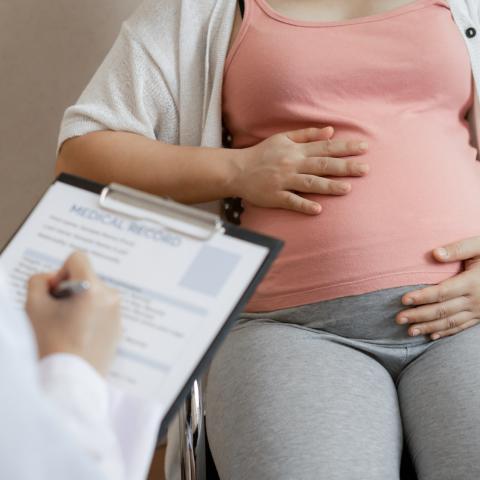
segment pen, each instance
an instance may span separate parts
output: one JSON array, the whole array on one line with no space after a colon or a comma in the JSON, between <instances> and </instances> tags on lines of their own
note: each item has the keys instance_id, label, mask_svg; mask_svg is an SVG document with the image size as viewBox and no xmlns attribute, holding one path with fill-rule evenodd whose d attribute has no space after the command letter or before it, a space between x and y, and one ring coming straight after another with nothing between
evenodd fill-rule
<instances>
[{"instance_id":1,"label":"pen","mask_svg":"<svg viewBox=\"0 0 480 480\"><path fill-rule=\"evenodd\" d=\"M79 281L69 281L61 281L57 287L51 290L51 295L56 298L66 298L76 294L82 293L90 288L90 284L87 280Z\"/></svg>"}]
</instances>

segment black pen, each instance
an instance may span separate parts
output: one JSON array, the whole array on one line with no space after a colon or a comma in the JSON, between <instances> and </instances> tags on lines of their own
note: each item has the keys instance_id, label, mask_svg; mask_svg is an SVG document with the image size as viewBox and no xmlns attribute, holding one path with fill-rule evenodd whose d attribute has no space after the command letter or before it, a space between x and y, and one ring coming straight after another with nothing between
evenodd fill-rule
<instances>
[{"instance_id":1,"label":"black pen","mask_svg":"<svg viewBox=\"0 0 480 480\"><path fill-rule=\"evenodd\" d=\"M60 282L57 287L51 290L51 295L56 298L66 298L71 296L75 294L79 294L89 289L91 284L86 280L80 281L75 281L69 280Z\"/></svg>"}]
</instances>

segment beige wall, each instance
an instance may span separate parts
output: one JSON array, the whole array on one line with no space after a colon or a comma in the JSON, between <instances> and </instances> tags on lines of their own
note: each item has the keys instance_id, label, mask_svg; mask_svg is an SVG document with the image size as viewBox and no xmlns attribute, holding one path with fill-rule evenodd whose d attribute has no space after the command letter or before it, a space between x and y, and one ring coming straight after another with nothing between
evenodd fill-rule
<instances>
[{"instance_id":1,"label":"beige wall","mask_svg":"<svg viewBox=\"0 0 480 480\"><path fill-rule=\"evenodd\" d=\"M122 20L130 14L140 0L0 0L0 247L4 244L53 178L56 142L59 125L64 109L74 102L115 39Z\"/></svg>"}]
</instances>

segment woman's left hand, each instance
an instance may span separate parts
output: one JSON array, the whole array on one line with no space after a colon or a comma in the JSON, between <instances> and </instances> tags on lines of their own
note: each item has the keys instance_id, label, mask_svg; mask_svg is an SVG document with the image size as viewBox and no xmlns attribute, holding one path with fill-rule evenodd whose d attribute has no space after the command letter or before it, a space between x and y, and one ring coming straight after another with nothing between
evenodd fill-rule
<instances>
[{"instance_id":1,"label":"woman's left hand","mask_svg":"<svg viewBox=\"0 0 480 480\"><path fill-rule=\"evenodd\" d=\"M408 331L410 336L423 335L430 335L431 340L436 340L442 337L450 336L480 323L480 235L446 245L433 250L433 258L443 263L458 261L464 261L464 271L438 284L407 293L402 298L402 304L416 307L404 310L397 314L396 319L397 324L410 324Z\"/></svg>"}]
</instances>

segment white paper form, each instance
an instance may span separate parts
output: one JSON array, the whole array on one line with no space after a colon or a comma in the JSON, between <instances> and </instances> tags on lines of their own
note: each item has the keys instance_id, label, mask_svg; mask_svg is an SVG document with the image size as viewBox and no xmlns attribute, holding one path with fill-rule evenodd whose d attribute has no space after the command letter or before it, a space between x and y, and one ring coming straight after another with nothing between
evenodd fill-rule
<instances>
[{"instance_id":1,"label":"white paper form","mask_svg":"<svg viewBox=\"0 0 480 480\"><path fill-rule=\"evenodd\" d=\"M268 254L268 248L218 233L206 242L167 230L158 224L143 222L104 210L99 206L97 194L60 182L52 185L0 258L15 292L18 308L24 308L27 280L33 273L58 269L68 255L77 248L88 254L97 273L106 283L120 291L122 298L122 316L123 334L110 375L111 381L129 392L161 402L167 408L171 405L229 316Z\"/></svg>"}]
</instances>

